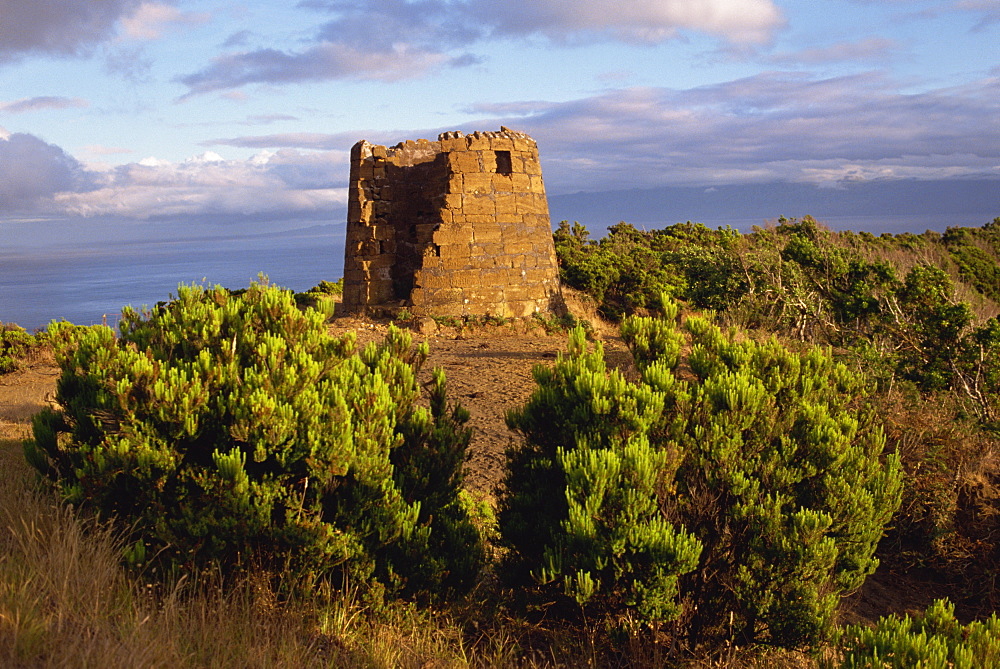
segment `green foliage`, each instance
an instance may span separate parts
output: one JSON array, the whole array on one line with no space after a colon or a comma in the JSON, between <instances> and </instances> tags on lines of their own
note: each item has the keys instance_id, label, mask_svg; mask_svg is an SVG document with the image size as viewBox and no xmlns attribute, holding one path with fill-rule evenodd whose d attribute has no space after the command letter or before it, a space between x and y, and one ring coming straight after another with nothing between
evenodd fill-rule
<instances>
[{"instance_id":1,"label":"green foliage","mask_svg":"<svg viewBox=\"0 0 1000 669\"><path fill-rule=\"evenodd\" d=\"M534 372L539 388L525 406L508 414L508 424L526 437L523 443L509 452L506 492L499 515L501 535L511 549L507 569L521 583L533 578L546 591L563 594L588 608L610 612L633 606L642 620L653 621L677 617L678 576L695 568L701 543L663 517L660 502L671 486L678 458L649 441L648 434L663 410L663 396L651 388L628 383L618 371L606 371L601 343L588 352L584 330L577 328L570 334L568 354L560 356L553 370L538 365Z\"/></svg>"},{"instance_id":2,"label":"green foliage","mask_svg":"<svg viewBox=\"0 0 1000 669\"><path fill-rule=\"evenodd\" d=\"M512 577L556 584L582 604L596 603L609 611L631 610L643 621L677 616L677 593L693 602L686 612L691 640L721 638L733 628L743 641L795 646L814 644L827 633L840 594L856 589L878 564L873 555L883 528L900 502L900 467L897 455L884 453L884 435L865 404L862 381L820 348L796 355L778 344L741 341L701 319L690 318L683 329L677 324L677 306L667 304L671 319L629 318L621 329L642 373L635 384L605 366L600 345L588 353L580 330L572 334L568 351L552 369L536 368L538 388L526 406L509 414L508 421L525 439L509 453L508 492L501 505L500 528L510 551L508 570ZM689 381L677 352L690 349L685 365L697 378Z\"/></svg>"},{"instance_id":3,"label":"green foliage","mask_svg":"<svg viewBox=\"0 0 1000 669\"><path fill-rule=\"evenodd\" d=\"M414 347L407 333L391 327L385 341L356 352L353 334L337 339L327 336L319 312L297 310L288 291L256 283L238 296L222 288L180 287L177 298L143 315L125 308L118 338L108 327L57 328L57 359L63 371L56 392L61 411L44 410L34 420L34 440L26 443L27 460L52 480L68 503L85 505L117 520L145 550L130 549L133 560L146 556L168 567L184 569L217 564L227 571L257 567L302 579L338 575L356 584L373 583L406 592L467 585L482 561L482 548L459 500L461 468L469 438L464 410L446 407L443 375L435 374L430 411L422 407L416 375L427 355L426 345ZM425 466L435 473L430 479L420 472ZM419 553L427 562L409 560Z\"/></svg>"},{"instance_id":4,"label":"green foliage","mask_svg":"<svg viewBox=\"0 0 1000 669\"><path fill-rule=\"evenodd\" d=\"M999 219L995 219L981 228L949 228L943 236L942 241L958 268L959 276L984 295L996 301L1000 301L1000 228Z\"/></svg>"},{"instance_id":5,"label":"green foliage","mask_svg":"<svg viewBox=\"0 0 1000 669\"><path fill-rule=\"evenodd\" d=\"M334 306L338 299L343 293L343 277L336 282L320 281L318 285L302 293L294 294L295 303L302 309L311 308L321 312L327 320L334 315Z\"/></svg>"},{"instance_id":6,"label":"green foliage","mask_svg":"<svg viewBox=\"0 0 1000 669\"><path fill-rule=\"evenodd\" d=\"M994 615L982 622L976 621L963 625L956 620L953 605L946 600L937 600L921 615L915 618L891 616L881 618L874 628L863 626L848 626L839 635L840 657L838 661L825 663L828 668L851 669L913 669L971 669L1000 666L1000 620Z\"/></svg>"},{"instance_id":7,"label":"green foliage","mask_svg":"<svg viewBox=\"0 0 1000 669\"><path fill-rule=\"evenodd\" d=\"M898 320L893 329L901 345L898 357L898 367L903 377L914 381L927 391L949 388L952 376L952 362L961 348L962 336L973 319L968 304L954 302L954 286L947 274L939 268L924 265L914 267L907 275L903 284L896 293L899 311L906 316Z\"/></svg>"},{"instance_id":8,"label":"green foliage","mask_svg":"<svg viewBox=\"0 0 1000 669\"><path fill-rule=\"evenodd\" d=\"M6 324L0 323L0 374L5 374L20 368L24 360L45 343L46 336L43 332L34 336L15 324Z\"/></svg>"},{"instance_id":9,"label":"green foliage","mask_svg":"<svg viewBox=\"0 0 1000 669\"><path fill-rule=\"evenodd\" d=\"M671 266L662 262L662 251L666 249L651 233L641 232L626 223L620 223L608 229L608 236L596 243L588 240L589 234L584 226L575 223L571 226L564 220L554 234L556 252L560 263L561 278L566 284L590 294L598 304L598 311L606 318L618 320L624 315L657 304L661 293L674 294L683 280Z\"/></svg>"}]
</instances>

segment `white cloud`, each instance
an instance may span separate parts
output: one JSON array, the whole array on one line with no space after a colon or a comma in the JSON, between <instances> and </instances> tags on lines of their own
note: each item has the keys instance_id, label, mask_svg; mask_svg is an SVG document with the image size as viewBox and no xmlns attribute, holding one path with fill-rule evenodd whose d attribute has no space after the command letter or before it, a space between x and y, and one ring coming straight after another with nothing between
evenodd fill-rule
<instances>
[{"instance_id":1,"label":"white cloud","mask_svg":"<svg viewBox=\"0 0 1000 669\"><path fill-rule=\"evenodd\" d=\"M201 71L181 78L180 82L190 87L189 95L237 87L253 83L284 83L333 79L371 79L391 82L419 76L449 60L446 55L399 44L385 50L379 50L334 43L323 43L302 52L291 53L273 49L228 54L215 59L211 65Z\"/></svg>"},{"instance_id":2,"label":"white cloud","mask_svg":"<svg viewBox=\"0 0 1000 669\"><path fill-rule=\"evenodd\" d=\"M135 40L152 40L159 39L167 29L179 26L203 24L211 19L210 14L204 13L182 12L173 6L154 2L144 2L131 14L125 17L121 21L125 36Z\"/></svg>"},{"instance_id":3,"label":"white cloud","mask_svg":"<svg viewBox=\"0 0 1000 669\"><path fill-rule=\"evenodd\" d=\"M71 98L52 96L39 96L31 98L24 98L8 102L0 101L0 111L7 113L21 113L38 111L48 109L62 109L78 107L87 107L89 103L81 98Z\"/></svg>"},{"instance_id":4,"label":"white cloud","mask_svg":"<svg viewBox=\"0 0 1000 669\"><path fill-rule=\"evenodd\" d=\"M305 212L333 211L346 201L346 158L343 152L301 154L294 151L281 151L270 154L259 154L247 160L228 160L210 151L178 163L152 158L118 167L100 175L99 187L83 192L69 190L58 193L53 198L54 206L65 215L90 217L112 215L138 219L177 216L235 215L250 216L264 214L296 215Z\"/></svg>"},{"instance_id":5,"label":"white cloud","mask_svg":"<svg viewBox=\"0 0 1000 669\"><path fill-rule=\"evenodd\" d=\"M769 0L633 0L626 2L615 0L540 0L529 3L511 3L504 0L475 0L468 3L469 12L478 18L482 25L504 34L542 34L555 39L566 39L578 34L603 35L626 41L656 43L675 38L682 29L712 34L734 43L765 43L784 22L776 5Z\"/></svg>"},{"instance_id":6,"label":"white cloud","mask_svg":"<svg viewBox=\"0 0 1000 669\"><path fill-rule=\"evenodd\" d=\"M614 40L652 44L676 38L684 31L708 33L735 45L766 43L785 22L773 0L588 0L536 0L514 4L505 0L364 0L350 4L335 0L306 0L299 5L331 13L334 17L319 29L311 45L295 52L271 48L228 53L215 59L208 67L179 79L195 94L235 88L252 83L284 83L333 79L365 79L389 81L418 77L435 68L472 66L482 60L465 49L480 41L501 38L523 38L540 36L559 44Z\"/></svg>"}]
</instances>

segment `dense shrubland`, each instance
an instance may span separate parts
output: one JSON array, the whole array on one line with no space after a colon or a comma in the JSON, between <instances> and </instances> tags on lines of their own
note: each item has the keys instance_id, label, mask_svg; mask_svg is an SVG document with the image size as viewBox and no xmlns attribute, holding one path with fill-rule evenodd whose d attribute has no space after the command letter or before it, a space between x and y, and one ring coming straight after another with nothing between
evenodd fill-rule
<instances>
[{"instance_id":1,"label":"dense shrubland","mask_svg":"<svg viewBox=\"0 0 1000 669\"><path fill-rule=\"evenodd\" d=\"M901 507L880 554L898 567L927 566L956 585L955 594L966 605L989 611L996 605L997 591L982 585L1000 564L996 538L1000 529L1000 469L996 462L1000 414L1000 218L979 228L953 228L943 233L885 235L831 231L807 217L742 234L726 228L714 230L690 223L644 232L624 223L611 227L604 239L592 241L583 225L562 223L554 236L565 282L591 295L604 315L614 318L656 311L655 294L665 291L694 309L711 310L717 323L735 326L757 338L775 335L787 342L831 346L838 359L875 384L870 400L885 423L890 447L899 451L906 476Z\"/></svg>"},{"instance_id":2,"label":"dense shrubland","mask_svg":"<svg viewBox=\"0 0 1000 669\"><path fill-rule=\"evenodd\" d=\"M821 649L825 666L990 666L1000 647L996 618L969 623L969 616L996 608L992 577L1000 563L1000 466L995 463L1000 423L1000 218L984 227L891 236L832 232L807 217L745 234L688 223L649 232L618 224L601 240L591 240L584 226L563 224L554 235L565 283L590 294L602 315L617 322L635 361L633 369L610 368L586 331L576 327L556 364L535 368L536 392L507 414L515 434L494 520L462 491L462 467L470 437L467 412L447 401L444 374L435 372L424 390L416 380L427 350L393 327L384 342L358 350L352 337L330 338L322 326L337 286L325 282L298 297L260 281L242 292L190 286L146 314L126 310L117 333L104 327L51 326L48 335L62 369L56 408L37 415L26 459L87 520L105 549L154 590L137 599L154 619L223 583L246 583L248 605L269 621L290 614L300 664L380 665L378 661L315 646L309 635L343 617L340 630L415 609L391 601L435 602L466 622L432 633L457 649L446 665L575 662L657 665L690 651L733 659L736 647ZM926 568L945 584L964 613L957 622L952 603L937 602L919 617L884 617L874 628L836 625L840 597L857 589L880 563L892 569ZM13 619L4 582L0 586L0 639ZM3 576L22 562L0 559ZM345 607L336 592L368 609ZM526 642L505 641L513 628Z\"/></svg>"},{"instance_id":3,"label":"dense shrubland","mask_svg":"<svg viewBox=\"0 0 1000 669\"><path fill-rule=\"evenodd\" d=\"M581 328L571 334L569 349L551 369L536 369L537 391L525 407L510 413L509 424L526 438L513 452L500 515L500 529L509 547L508 568L520 583L532 578L550 597L562 593L596 614L630 617L643 624L679 619L681 635L692 643L731 640L794 647L816 645L829 633L840 596L857 588L878 564L873 556L884 526L899 505L901 477L898 456L884 451L885 439L866 399L862 380L819 348L795 354L774 340L762 343L737 338L698 317L679 323L677 304L668 302L667 315L660 319L628 317L621 328L638 364L640 378L631 383L617 370L607 370L599 344L589 352Z\"/></svg>"},{"instance_id":4,"label":"dense shrubland","mask_svg":"<svg viewBox=\"0 0 1000 669\"><path fill-rule=\"evenodd\" d=\"M392 327L384 343L356 351L353 336L335 339L325 332L321 313L297 310L289 293L262 283L236 294L221 288L181 287L177 298L144 314L126 308L117 334L105 326L82 328L60 323L49 329L63 374L56 385L59 410L47 409L34 418L34 440L26 442L26 459L56 486L64 500L117 520L130 536L125 558L139 567L179 572L210 568L230 573L254 569L282 578L281 588L310 587L323 579L410 594L468 588L483 559L483 548L460 495L465 452L471 435L464 410L446 405L444 375L435 373L426 409L416 375L427 354L426 344L414 346L408 333Z\"/></svg>"}]
</instances>

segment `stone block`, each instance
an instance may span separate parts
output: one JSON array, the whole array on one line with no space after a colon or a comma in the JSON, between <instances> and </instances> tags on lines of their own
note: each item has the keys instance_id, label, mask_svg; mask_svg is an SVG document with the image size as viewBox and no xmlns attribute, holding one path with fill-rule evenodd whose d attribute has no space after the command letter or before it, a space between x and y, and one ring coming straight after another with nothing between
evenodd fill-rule
<instances>
[{"instance_id":1,"label":"stone block","mask_svg":"<svg viewBox=\"0 0 1000 669\"><path fill-rule=\"evenodd\" d=\"M434 235L439 226L437 224L427 223L413 225L414 238L417 245L425 245L433 242Z\"/></svg>"},{"instance_id":2,"label":"stone block","mask_svg":"<svg viewBox=\"0 0 1000 669\"><path fill-rule=\"evenodd\" d=\"M481 158L481 171L491 173L496 173L498 169L495 151L483 151L477 153Z\"/></svg>"},{"instance_id":3,"label":"stone block","mask_svg":"<svg viewBox=\"0 0 1000 669\"><path fill-rule=\"evenodd\" d=\"M526 137L515 137L513 140L513 148L515 151L532 152L537 151L536 143Z\"/></svg>"},{"instance_id":4,"label":"stone block","mask_svg":"<svg viewBox=\"0 0 1000 669\"><path fill-rule=\"evenodd\" d=\"M427 292L432 293L439 290L452 287L453 271L444 272L439 270L434 272L424 271L418 271L415 276L415 287L423 288Z\"/></svg>"},{"instance_id":5,"label":"stone block","mask_svg":"<svg viewBox=\"0 0 1000 669\"><path fill-rule=\"evenodd\" d=\"M551 282L555 277L554 273L551 268L533 268L525 270L524 279L530 284L539 284L545 282Z\"/></svg>"},{"instance_id":6,"label":"stone block","mask_svg":"<svg viewBox=\"0 0 1000 669\"><path fill-rule=\"evenodd\" d=\"M510 192L504 192L502 193L496 193L494 198L496 214L500 216L507 214L514 214L518 212L517 199L514 193Z\"/></svg>"},{"instance_id":7,"label":"stone block","mask_svg":"<svg viewBox=\"0 0 1000 669\"><path fill-rule=\"evenodd\" d=\"M461 304L464 298L464 294L461 289L453 288L444 288L436 290L427 290L424 294L423 305L444 305ZM413 305L417 306L416 300Z\"/></svg>"},{"instance_id":8,"label":"stone block","mask_svg":"<svg viewBox=\"0 0 1000 669\"><path fill-rule=\"evenodd\" d=\"M443 255L439 258L440 262L439 264L440 268L447 271L451 271L470 268L470 257L468 251L464 254L451 255L447 256Z\"/></svg>"},{"instance_id":9,"label":"stone block","mask_svg":"<svg viewBox=\"0 0 1000 669\"><path fill-rule=\"evenodd\" d=\"M522 172L515 172L510 175L511 189L518 193L525 193L529 191L531 184L529 175Z\"/></svg>"},{"instance_id":10,"label":"stone block","mask_svg":"<svg viewBox=\"0 0 1000 669\"><path fill-rule=\"evenodd\" d=\"M481 283L480 278L480 271L472 269L453 270L451 277L451 283L454 287L463 289L479 285Z\"/></svg>"},{"instance_id":11,"label":"stone block","mask_svg":"<svg viewBox=\"0 0 1000 669\"><path fill-rule=\"evenodd\" d=\"M462 211L466 216L480 214L484 215L495 216L495 205L492 195L486 195L466 194L463 198L463 204Z\"/></svg>"},{"instance_id":12,"label":"stone block","mask_svg":"<svg viewBox=\"0 0 1000 669\"><path fill-rule=\"evenodd\" d=\"M544 204L542 200L537 194L529 192L520 192L516 194L517 206L517 212L521 214L536 214L545 213Z\"/></svg>"},{"instance_id":13,"label":"stone block","mask_svg":"<svg viewBox=\"0 0 1000 669\"><path fill-rule=\"evenodd\" d=\"M467 263L467 268L471 269L488 270L496 269L496 257L491 255L483 254L470 253L470 256L466 259Z\"/></svg>"},{"instance_id":14,"label":"stone block","mask_svg":"<svg viewBox=\"0 0 1000 669\"><path fill-rule=\"evenodd\" d=\"M490 244L492 243L499 244L503 241L502 229L493 222L473 226L473 242L477 244Z\"/></svg>"},{"instance_id":15,"label":"stone block","mask_svg":"<svg viewBox=\"0 0 1000 669\"><path fill-rule=\"evenodd\" d=\"M502 136L495 136L491 138L491 149L494 151L513 151L515 147L514 142L511 138Z\"/></svg>"},{"instance_id":16,"label":"stone block","mask_svg":"<svg viewBox=\"0 0 1000 669\"><path fill-rule=\"evenodd\" d=\"M454 257L468 259L470 255L468 243L440 243L438 247L438 254L442 259L447 258L456 258Z\"/></svg>"},{"instance_id":17,"label":"stone block","mask_svg":"<svg viewBox=\"0 0 1000 669\"><path fill-rule=\"evenodd\" d=\"M477 286L479 287L470 288L465 291L466 299L468 299L471 306L478 306L482 309L486 307L493 307L504 299L504 293L503 288L486 286Z\"/></svg>"},{"instance_id":18,"label":"stone block","mask_svg":"<svg viewBox=\"0 0 1000 669\"><path fill-rule=\"evenodd\" d=\"M467 245L473 241L473 230L467 225L458 226L454 225L440 227L433 235L433 242L441 246L462 245L466 245L466 255L468 252Z\"/></svg>"},{"instance_id":19,"label":"stone block","mask_svg":"<svg viewBox=\"0 0 1000 669\"><path fill-rule=\"evenodd\" d=\"M436 254L436 249L432 248L427 248L421 258L422 269L433 272L444 269L443 259Z\"/></svg>"},{"instance_id":20,"label":"stone block","mask_svg":"<svg viewBox=\"0 0 1000 669\"><path fill-rule=\"evenodd\" d=\"M449 170L454 173L482 172L483 168L480 162L480 152L466 151L448 153L447 157Z\"/></svg>"},{"instance_id":21,"label":"stone block","mask_svg":"<svg viewBox=\"0 0 1000 669\"><path fill-rule=\"evenodd\" d=\"M492 189L496 192L511 192L515 191L512 175L494 174L492 177Z\"/></svg>"},{"instance_id":22,"label":"stone block","mask_svg":"<svg viewBox=\"0 0 1000 669\"><path fill-rule=\"evenodd\" d=\"M440 141L442 151L450 152L468 151L468 146L464 137L452 137L450 138L442 138Z\"/></svg>"},{"instance_id":23,"label":"stone block","mask_svg":"<svg viewBox=\"0 0 1000 669\"><path fill-rule=\"evenodd\" d=\"M477 239L470 247L470 254L474 257L489 256L495 260L504 255L504 249L502 244L498 243L485 243Z\"/></svg>"},{"instance_id":24,"label":"stone block","mask_svg":"<svg viewBox=\"0 0 1000 669\"><path fill-rule=\"evenodd\" d=\"M376 270L392 268L395 264L397 260L393 257L388 255L374 255L362 261L362 268L375 276Z\"/></svg>"},{"instance_id":25,"label":"stone block","mask_svg":"<svg viewBox=\"0 0 1000 669\"><path fill-rule=\"evenodd\" d=\"M526 254L534 252L533 243L524 241L512 242L507 242L505 239L505 249L507 253L513 256L522 256Z\"/></svg>"},{"instance_id":26,"label":"stone block","mask_svg":"<svg viewBox=\"0 0 1000 669\"><path fill-rule=\"evenodd\" d=\"M492 179L494 175L489 173L466 173L463 177L463 186L465 194L488 194L493 192L493 184Z\"/></svg>"}]
</instances>

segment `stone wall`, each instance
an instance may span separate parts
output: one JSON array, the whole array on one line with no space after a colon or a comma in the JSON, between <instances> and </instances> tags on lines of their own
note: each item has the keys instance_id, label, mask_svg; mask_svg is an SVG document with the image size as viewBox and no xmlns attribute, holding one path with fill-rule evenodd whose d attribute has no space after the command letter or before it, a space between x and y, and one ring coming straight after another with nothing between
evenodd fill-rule
<instances>
[{"instance_id":1,"label":"stone wall","mask_svg":"<svg viewBox=\"0 0 1000 669\"><path fill-rule=\"evenodd\" d=\"M407 308L415 315L445 316L486 315L521 317L551 309L559 299L558 270L553 245L550 221L536 143L528 135L503 128L498 132L444 133L435 141L407 141L390 148L359 142L352 148L345 256L343 314Z\"/></svg>"}]
</instances>

